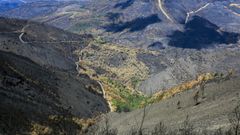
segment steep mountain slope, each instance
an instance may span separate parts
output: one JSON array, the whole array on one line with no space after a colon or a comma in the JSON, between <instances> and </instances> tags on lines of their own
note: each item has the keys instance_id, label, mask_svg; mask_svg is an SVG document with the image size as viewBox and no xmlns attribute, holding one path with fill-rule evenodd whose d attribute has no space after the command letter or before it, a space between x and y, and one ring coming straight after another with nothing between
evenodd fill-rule
<instances>
[{"instance_id":1,"label":"steep mountain slope","mask_svg":"<svg viewBox=\"0 0 240 135\"><path fill-rule=\"evenodd\" d=\"M240 79L239 77L224 81L219 82L214 82L207 84L202 90L201 87L184 92L176 95L170 99L164 100L159 103L152 105L148 106L145 110L145 117L143 125L143 130L146 134L149 131L153 130L154 126L160 122L163 122L169 129L173 130L181 127L182 122L183 123L187 116L189 116L190 122L194 125L193 129L197 131L198 130L215 130L219 128L225 128L229 126L229 115L233 110L239 101L239 97L240 87L239 83ZM123 113L119 114L115 113L111 113L107 116L109 124L109 128L118 130L118 134L126 134L133 129L139 130L144 111L144 109L140 109L129 113ZM197 106L194 97L199 91L199 97ZM101 125L105 125L102 122Z\"/></svg>"},{"instance_id":2,"label":"steep mountain slope","mask_svg":"<svg viewBox=\"0 0 240 135\"><path fill-rule=\"evenodd\" d=\"M5 105L9 104L14 106L18 109L22 109L24 111L50 115L51 114L55 114L57 115L69 111L69 113L80 116L85 117L93 115L94 112L102 111L106 111L107 107L104 101L104 99L99 96L89 92L86 86L95 84L86 78L77 78L70 74L65 73L60 70L47 69L40 66L26 58L9 53L1 52L1 93L2 95L1 100L2 100L1 104Z\"/></svg>"},{"instance_id":3,"label":"steep mountain slope","mask_svg":"<svg viewBox=\"0 0 240 135\"><path fill-rule=\"evenodd\" d=\"M77 33L90 33L97 37L99 36L108 42L118 45L129 47L134 47L160 51L159 55L143 54L139 52L137 59L146 64L150 71L149 78L141 78L142 82L138 89L149 94L161 90L167 89L186 81L194 79L199 74L210 72L225 72L229 67L237 71L240 69L238 65L239 61L239 23L240 19L238 15L239 9L239 1L235 0L231 1L207 0L194 1L190 0L181 0L177 2L170 0L108 0L99 0L98 2L91 0L82 2L61 2L57 3L51 2L42 2L42 4L33 3L25 7L23 6L2 14L12 17L22 17L25 15L34 20L42 22ZM37 9L31 7L39 7L50 10L52 6L55 9L43 15L37 13L33 16L25 14L16 14L22 11L31 11Z\"/></svg>"},{"instance_id":4,"label":"steep mountain slope","mask_svg":"<svg viewBox=\"0 0 240 135\"><path fill-rule=\"evenodd\" d=\"M132 44L135 47L140 45L141 43L143 48L158 50L161 54L158 56L140 54L138 58L144 61L151 71L150 78L143 82L139 88L147 93L153 93L158 90L166 89L187 80L191 80L201 73L218 71L223 72L230 66L227 65L235 65L230 67L236 70L239 70L238 66L234 63L239 63L237 57L239 57L238 51L239 49L238 45L239 38L237 22L239 21L239 17L231 13L228 9L231 2L227 1L211 1L207 7L208 1L185 1L174 2L176 1L118 1L106 2L104 8L97 10L97 13L102 13L109 14L109 25L104 24L105 31L110 32L106 36L107 41L114 42L128 46ZM190 15L189 15L186 23L177 18L181 16L187 17L187 12L196 11ZM208 14L217 17L211 17L212 20L208 19L206 14L199 14L206 11L205 10L209 11ZM212 11L215 8L220 8L222 7L226 7L216 11L222 14L222 15ZM218 20L223 17L230 22ZM230 25L233 29L225 28ZM159 7L160 2L162 2L161 7ZM167 18L172 18L172 22ZM157 18L153 17L158 14ZM234 2L238 3L238 1L231 1Z\"/></svg>"},{"instance_id":5,"label":"steep mountain slope","mask_svg":"<svg viewBox=\"0 0 240 135\"><path fill-rule=\"evenodd\" d=\"M168 36L172 34L175 31L184 31L184 25L193 19L194 16L198 16L205 20L210 22L218 27L222 31L233 32L240 33L237 29L239 26L239 10L238 6L239 2L238 0L229 1L209 0L192 1L190 0L182 0L177 2L170 0L114 0L101 0L97 2L93 0L86 1L78 1L80 2L72 1L38 1L26 4L16 9L1 14L5 16L26 19L31 19L53 25L60 28L67 29L75 32L79 32L83 30L100 35L112 42L138 47L142 47L146 48L154 42L162 42L165 46L169 40ZM142 42L138 42L140 38Z\"/></svg>"},{"instance_id":6,"label":"steep mountain slope","mask_svg":"<svg viewBox=\"0 0 240 135\"><path fill-rule=\"evenodd\" d=\"M39 0L40 1L36 1L28 2L21 6L5 12L0 13L1 16L3 16L11 18L26 19L30 20L29 19L45 23L50 24L59 28L66 29L77 23L80 19L79 16L83 16L87 14L85 10L83 11L82 6L83 8L82 2L83 4L86 2L78 1L59 1Z\"/></svg>"},{"instance_id":7,"label":"steep mountain slope","mask_svg":"<svg viewBox=\"0 0 240 135\"><path fill-rule=\"evenodd\" d=\"M46 131L50 134L60 134L64 133L75 134L80 133L84 125L82 118L88 118L94 116L95 114L109 111L108 105L100 92L96 93L95 91L102 91L100 85L86 76L77 76L75 61L77 61L77 57L74 54L74 50L83 48L92 37L86 35L81 36L68 33L58 29L36 23L19 20L0 18L0 71L0 109L0 125L1 127L0 134L33 134L36 132L42 133ZM20 37L21 33L24 33L23 37ZM13 120L13 118L18 119L19 116L19 120ZM24 26L24 31L21 31ZM22 44L21 40L25 41Z\"/></svg>"},{"instance_id":8,"label":"steep mountain slope","mask_svg":"<svg viewBox=\"0 0 240 135\"><path fill-rule=\"evenodd\" d=\"M24 5L24 2L20 0L13 0L9 1L7 0L3 0L1 1L0 2L0 12L4 12L18 7L22 5L23 3Z\"/></svg>"},{"instance_id":9,"label":"steep mountain slope","mask_svg":"<svg viewBox=\"0 0 240 135\"><path fill-rule=\"evenodd\" d=\"M102 35L106 37L105 38L120 44L131 45L137 47L142 47L146 48L155 42L161 42L165 47L170 39L171 42L173 32L178 31L184 32L187 23L192 20L194 16L199 16L204 21L209 21L216 26L222 31L234 32L238 33L240 32L234 29L239 27L239 16L233 13L231 6L232 3L240 3L237 1L209 1L205 0L199 1L192 1L184 0L177 2L170 0L161 0L157 1L151 0L141 0L137 1L133 0L109 1L104 0L99 2L102 8L97 8L99 6L96 4L90 4L89 8L90 7L96 7L96 14L100 13L99 16L103 14L105 15L104 21L100 21L104 23L97 29L105 31ZM180 19L182 16L182 20Z\"/></svg>"},{"instance_id":10,"label":"steep mountain slope","mask_svg":"<svg viewBox=\"0 0 240 135\"><path fill-rule=\"evenodd\" d=\"M109 113L111 128L119 128L119 133L123 134L141 120L141 110L133 110L147 104L170 98L147 108L148 112L144 127L149 129L159 121L163 121L174 130L183 121L188 113L197 127L203 129L206 125L210 130L227 125L227 114L232 110L239 95L239 77L228 80L219 80L206 85L205 92L201 94L200 103L194 103L196 93L202 93L196 87L205 83L205 78L199 75L206 75L211 81L218 77L223 78L226 72L240 74L240 60L239 1L235 0L228 1L220 0L181 0L177 2L172 0L114 0L58 1L41 0L37 1L29 0L11 9L6 9L0 16L12 18L28 19L28 21L23 20L0 18L0 119L1 133L6 134L28 133L37 134L78 134L84 124L88 126L92 124L91 120L87 122L79 118L88 118L100 113L111 111L133 111L129 113ZM12 121L17 116L21 117L20 121Z\"/></svg>"},{"instance_id":11,"label":"steep mountain slope","mask_svg":"<svg viewBox=\"0 0 240 135\"><path fill-rule=\"evenodd\" d=\"M62 30L36 23L26 21L11 19L0 18L0 26L1 44L0 49L6 51L10 52L27 57L43 66L52 67L68 70L75 70L76 66L75 63L78 57L74 56L74 52L76 49L80 49L87 45L92 37L89 35L83 35L81 36L74 34L69 33Z\"/></svg>"},{"instance_id":12,"label":"steep mountain slope","mask_svg":"<svg viewBox=\"0 0 240 135\"><path fill-rule=\"evenodd\" d=\"M159 55L156 56L143 54L139 54L138 57L141 60L149 67L151 72L149 78L142 82L140 89L147 93L154 93L155 91L168 89L181 83L186 81L195 79L197 75L204 73L224 72L229 71L227 70L232 69L239 73L239 68L238 66L240 62L238 58L240 54L239 53L239 47L220 47L222 48L208 49L203 49L200 51L189 49L168 49L161 51Z\"/></svg>"}]
</instances>

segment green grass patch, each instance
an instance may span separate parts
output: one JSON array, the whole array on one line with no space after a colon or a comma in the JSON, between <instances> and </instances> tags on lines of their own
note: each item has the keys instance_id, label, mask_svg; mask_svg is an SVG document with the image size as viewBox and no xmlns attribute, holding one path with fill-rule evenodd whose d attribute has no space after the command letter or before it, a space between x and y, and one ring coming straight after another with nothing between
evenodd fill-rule
<instances>
[{"instance_id":1,"label":"green grass patch","mask_svg":"<svg viewBox=\"0 0 240 135\"><path fill-rule=\"evenodd\" d=\"M115 99L112 101L113 103L117 108L117 112L126 112L131 111L135 109L141 108L146 100L147 100L147 97L141 96L142 95L132 94L134 95L129 94L129 95L122 98L126 101L116 100Z\"/></svg>"},{"instance_id":2,"label":"green grass patch","mask_svg":"<svg viewBox=\"0 0 240 135\"><path fill-rule=\"evenodd\" d=\"M109 79L108 82L118 90L117 92L121 98L122 100L117 99L113 99L112 101L113 105L117 107L117 112L126 112L131 111L135 109L141 108L149 98L149 97L146 96L138 93L134 93L126 87L120 83L116 81L112 80Z\"/></svg>"},{"instance_id":3,"label":"green grass patch","mask_svg":"<svg viewBox=\"0 0 240 135\"><path fill-rule=\"evenodd\" d=\"M131 82L132 84L134 89L136 89L139 85L141 82L141 80L137 77L133 77L131 78Z\"/></svg>"}]
</instances>

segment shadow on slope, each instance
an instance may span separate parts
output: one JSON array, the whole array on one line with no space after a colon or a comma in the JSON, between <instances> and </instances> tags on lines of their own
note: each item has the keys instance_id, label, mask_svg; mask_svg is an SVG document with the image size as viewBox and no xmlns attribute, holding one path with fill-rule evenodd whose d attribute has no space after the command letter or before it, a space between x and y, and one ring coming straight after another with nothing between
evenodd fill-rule
<instances>
[{"instance_id":1,"label":"shadow on slope","mask_svg":"<svg viewBox=\"0 0 240 135\"><path fill-rule=\"evenodd\" d=\"M38 113L24 112L20 109L15 108L14 106L8 105L4 105L0 104L0 134L7 135L7 134L11 135L18 134L43 134L47 135L68 134L79 134L82 130L83 126L75 121L73 117L69 115L55 116L42 116L44 115Z\"/></svg>"},{"instance_id":2,"label":"shadow on slope","mask_svg":"<svg viewBox=\"0 0 240 135\"><path fill-rule=\"evenodd\" d=\"M100 94L92 92L99 89L97 83L93 81L86 77L81 77L83 76L77 78L73 75L64 72L55 68L45 68L24 57L10 53L0 51L0 101L1 105L10 105L25 112L38 113L44 115L48 115L52 114L56 115L69 114L73 114L77 116L85 117L89 117L94 115L95 113L108 111L107 105L105 101ZM91 87L92 93L87 86Z\"/></svg>"},{"instance_id":3,"label":"shadow on slope","mask_svg":"<svg viewBox=\"0 0 240 135\"><path fill-rule=\"evenodd\" d=\"M125 9L130 6L136 1L134 0L128 0L124 2L117 3L114 7L115 8Z\"/></svg>"},{"instance_id":4,"label":"shadow on slope","mask_svg":"<svg viewBox=\"0 0 240 135\"><path fill-rule=\"evenodd\" d=\"M121 13L117 13L109 12L108 14L107 12L106 18L107 16L108 20L113 21L117 21L118 18L119 20L119 17L123 14Z\"/></svg>"},{"instance_id":5,"label":"shadow on slope","mask_svg":"<svg viewBox=\"0 0 240 135\"><path fill-rule=\"evenodd\" d=\"M152 14L154 15L151 15L147 17L141 17L134 19L134 20L122 23L123 22L117 23L119 24L113 23L112 24L102 27L108 32L113 32L115 33L120 32L126 29L129 29L130 32L134 32L139 31L144 29L148 26L155 23L161 22L161 21L158 16L157 14Z\"/></svg>"},{"instance_id":6,"label":"shadow on slope","mask_svg":"<svg viewBox=\"0 0 240 135\"><path fill-rule=\"evenodd\" d=\"M237 43L237 42L239 38L239 34L235 33L224 32L219 30L220 28L214 24L203 18L196 16L194 18L185 25L185 31L183 32L179 31L175 31L172 35L169 36L171 39L169 43L170 47L171 46L182 48L200 49L204 48L213 47L215 43L216 44L226 44Z\"/></svg>"},{"instance_id":7,"label":"shadow on slope","mask_svg":"<svg viewBox=\"0 0 240 135\"><path fill-rule=\"evenodd\" d=\"M23 3L20 1L10 2L6 1L2 1L2 3L0 0L0 12L2 12L10 10L18 7L22 5Z\"/></svg>"},{"instance_id":8,"label":"shadow on slope","mask_svg":"<svg viewBox=\"0 0 240 135\"><path fill-rule=\"evenodd\" d=\"M82 76L77 78L70 74L54 68L45 68L24 57L10 53L0 51L0 134L25 134L33 130L35 125L37 129L43 127L42 131L48 127L52 129L51 134L55 134L68 133L77 134L75 131L80 129L79 125L76 121L77 117L86 118L91 117L98 113L108 112L108 107L106 102L102 97L102 95L90 92L88 87L91 87L92 91L99 89L96 82Z\"/></svg>"}]
</instances>

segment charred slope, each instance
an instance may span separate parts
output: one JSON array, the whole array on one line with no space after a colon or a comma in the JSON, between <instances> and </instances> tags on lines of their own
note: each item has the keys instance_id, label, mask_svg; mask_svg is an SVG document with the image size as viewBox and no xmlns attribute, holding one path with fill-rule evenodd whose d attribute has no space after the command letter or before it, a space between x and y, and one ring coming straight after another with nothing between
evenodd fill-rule
<instances>
[{"instance_id":1,"label":"charred slope","mask_svg":"<svg viewBox=\"0 0 240 135\"><path fill-rule=\"evenodd\" d=\"M6 1L8 0L3 0L1 1L0 2L0 12L4 12L18 7L24 4L23 3L23 2L18 0Z\"/></svg>"},{"instance_id":2,"label":"charred slope","mask_svg":"<svg viewBox=\"0 0 240 135\"><path fill-rule=\"evenodd\" d=\"M12 19L0 18L0 50L6 51L8 52L12 52L19 55L27 57L37 63L43 66L57 68L65 70L69 70L74 71L76 67L74 63L78 60L74 54L75 50L84 48L93 37L90 35L78 35L66 32L62 30L53 27L38 23L21 20Z\"/></svg>"},{"instance_id":3,"label":"charred slope","mask_svg":"<svg viewBox=\"0 0 240 135\"><path fill-rule=\"evenodd\" d=\"M164 100L159 103L148 106L146 109L145 117L142 129L147 134L153 130L154 130L154 126L158 124L159 122L163 122L170 130L181 128L182 123L183 123L187 116L189 116L190 122L194 125L193 129L197 131L198 130L216 130L220 128L225 128L229 126L229 115L237 105L239 101L240 85L239 86L240 78L238 77L225 81L217 82L213 82L205 85L204 89L198 88L187 91L176 95L170 99ZM135 129L138 130L140 126L143 116L144 109L140 109L132 112L119 114L117 113L110 113L108 119L110 129L117 129L119 134L126 134ZM198 92L198 103L193 99Z\"/></svg>"},{"instance_id":4,"label":"charred slope","mask_svg":"<svg viewBox=\"0 0 240 135\"><path fill-rule=\"evenodd\" d=\"M238 29L240 20L239 17L239 9L237 0L230 1L208 0L180 0L176 2L173 0L101 0L96 1L92 0L90 1L82 1L78 2L70 1L62 1L58 2L54 1L37 1L23 5L18 8L5 12L0 15L10 17L25 19L31 19L46 23L51 25L78 33L84 32L93 33L106 39L112 42L130 46L146 48L156 42L160 42L165 45L169 44L167 41L169 35L176 31L182 31L186 24L194 18L194 16L199 16L204 19L209 21L221 29L222 31L240 33Z\"/></svg>"},{"instance_id":5,"label":"charred slope","mask_svg":"<svg viewBox=\"0 0 240 135\"><path fill-rule=\"evenodd\" d=\"M219 27L205 19L197 16L196 15L193 19L188 22L185 26L185 31L183 32L179 31L175 31L170 37L170 41L169 44L171 46L182 48L186 48L197 49L208 48L213 47L220 44L235 44L238 42L240 35L237 33L233 33L221 31Z\"/></svg>"},{"instance_id":6,"label":"charred slope","mask_svg":"<svg viewBox=\"0 0 240 135\"><path fill-rule=\"evenodd\" d=\"M5 10L2 12L3 14L9 17L23 19L29 19L33 17L41 16L49 14L55 11L60 6L61 2L45 0L40 1L38 0L36 1L27 1L24 3L20 1L16 2L7 2L9 8L9 6L13 7ZM18 4L21 3L21 5ZM5 7L7 7L6 5ZM5 11L5 14L4 12Z\"/></svg>"},{"instance_id":7,"label":"charred slope","mask_svg":"<svg viewBox=\"0 0 240 135\"><path fill-rule=\"evenodd\" d=\"M81 129L79 122L74 122L72 117L88 118L97 113L106 112L109 110L107 103L101 94L94 93L94 91L101 91L99 84L86 76L77 76L75 63L78 59L74 54L75 50L84 48L92 36L84 35L81 36L73 34L51 27L41 24L20 20L1 18L0 21L0 99L0 134L24 134L30 132L35 128L40 128L43 126L48 129L51 128L51 134L57 134L66 133L77 134L74 129ZM67 127L62 128L63 125L67 125ZM20 35L23 35L20 41ZM43 129L39 129L39 131L44 131Z\"/></svg>"},{"instance_id":8,"label":"charred slope","mask_svg":"<svg viewBox=\"0 0 240 135\"><path fill-rule=\"evenodd\" d=\"M59 70L49 68L47 69L35 63L27 58L17 55L0 51L0 111L0 120L1 134L20 134L32 131L32 123L45 123L44 126L52 126L48 124L50 116L64 116L64 120L70 117L76 117L85 118L93 116L96 113L108 111L108 107L104 99L101 95L92 93L88 90L89 86L98 90L99 88L96 83L84 77L79 78L73 77L75 76ZM82 128L76 128L77 124L70 121L67 126L73 130ZM63 120L59 120L59 123L64 122ZM53 129L54 133L59 130ZM60 128L61 130L65 130L64 128ZM18 120L11 120L16 119Z\"/></svg>"}]
</instances>

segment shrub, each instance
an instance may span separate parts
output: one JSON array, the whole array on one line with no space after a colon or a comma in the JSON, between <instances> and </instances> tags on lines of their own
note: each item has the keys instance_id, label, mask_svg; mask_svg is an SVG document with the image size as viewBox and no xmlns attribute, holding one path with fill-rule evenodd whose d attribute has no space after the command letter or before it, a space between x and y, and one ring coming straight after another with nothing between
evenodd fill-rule
<instances>
[{"instance_id":1,"label":"shrub","mask_svg":"<svg viewBox=\"0 0 240 135\"><path fill-rule=\"evenodd\" d=\"M234 109L232 113L229 114L229 121L231 125L231 131L232 131L234 135L240 135L240 104L238 104Z\"/></svg>"},{"instance_id":2,"label":"shrub","mask_svg":"<svg viewBox=\"0 0 240 135\"><path fill-rule=\"evenodd\" d=\"M167 129L168 130L166 126L165 127L164 123L161 122L157 124L154 129L152 133L152 135L167 135L167 131L168 133Z\"/></svg>"}]
</instances>

